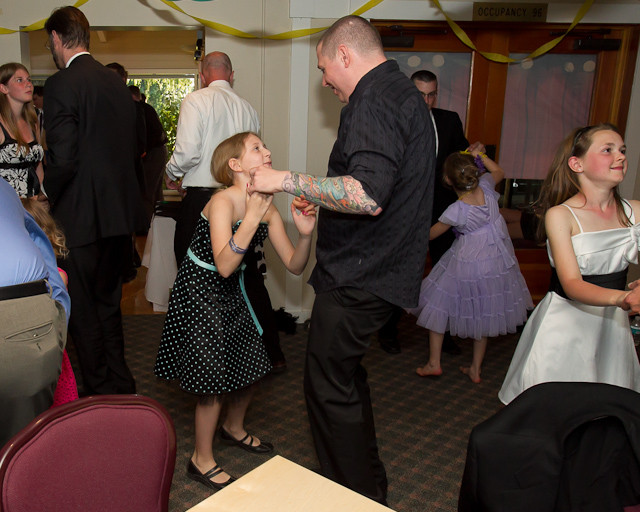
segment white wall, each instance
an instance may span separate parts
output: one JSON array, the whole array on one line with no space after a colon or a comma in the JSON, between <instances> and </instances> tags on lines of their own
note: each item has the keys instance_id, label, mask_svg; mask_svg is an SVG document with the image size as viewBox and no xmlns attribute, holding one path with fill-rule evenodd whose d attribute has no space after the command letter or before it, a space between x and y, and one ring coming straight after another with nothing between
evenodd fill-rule
<instances>
[{"instance_id":1,"label":"white wall","mask_svg":"<svg viewBox=\"0 0 640 512\"><path fill-rule=\"evenodd\" d=\"M228 36L207 28L205 32L206 51L222 50L231 56L236 72L235 89L253 104L260 114L263 126L262 135L273 152L274 166L322 175L326 174L326 163L336 133L341 105L331 92L321 87L321 76L316 67L315 46L318 36L282 41L252 40ZM364 4L365 0L217 0L207 2L182 0L175 4L191 15L224 24L246 32L275 34L294 29L328 26L335 19L350 13ZM158 0L91 0L81 7L93 27L148 27L199 26L199 22L170 8ZM289 275L276 261L272 251L268 251L269 273L267 284L275 307L286 306L288 310L305 318L309 313L314 293L306 283L313 261L302 278ZM640 58L633 85L626 136L629 152L629 173L623 187L623 195L640 197L639 163L640 153ZM385 0L380 4L362 15L368 18L414 20L444 20L433 3L426 0ZM47 17L53 8L61 4L60 0L28 0L5 2L0 1L0 27L16 29ZM637 0L597 0L582 21L588 23L640 23L640 11ZM583 0L552 1L548 1L548 22L572 22ZM22 52L19 34L0 35L0 62L21 60ZM442 0L441 5L451 17L459 21L471 20L473 2L465 0ZM288 197L280 194L276 202L284 218L288 217ZM289 223L292 238L296 233Z\"/></svg>"}]
</instances>

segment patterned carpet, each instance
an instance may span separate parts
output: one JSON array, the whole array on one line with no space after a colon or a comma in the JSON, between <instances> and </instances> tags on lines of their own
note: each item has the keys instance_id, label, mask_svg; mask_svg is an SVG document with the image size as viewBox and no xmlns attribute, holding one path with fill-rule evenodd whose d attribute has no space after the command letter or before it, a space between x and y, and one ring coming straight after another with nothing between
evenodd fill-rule
<instances>
[{"instance_id":1,"label":"patterned carpet","mask_svg":"<svg viewBox=\"0 0 640 512\"><path fill-rule=\"evenodd\" d=\"M388 355L374 341L364 363L369 375L381 457L386 466L389 480L389 506L394 510L406 512L456 511L459 486L465 461L466 445L471 428L497 411L501 406L497 395L519 335L504 336L490 340L480 385L474 385L458 369L459 365L469 363L471 358L471 341L459 340L463 353L457 356L443 355L443 376L438 379L423 379L414 374L415 368L426 361L427 349L426 332L415 325L408 315L400 323L401 355ZM318 470L307 421L302 388L302 375L306 333L300 324L295 335L281 334L281 341L288 363L288 371L264 379L247 414L246 430L274 443L276 453L314 471ZM170 500L170 511L184 511L211 495L207 488L186 478L185 466L193 448L193 423L194 399L178 389L176 384L154 378L152 371L165 315L135 315L124 318L128 362L137 380L139 393L154 398L167 407L174 419L178 440L177 460ZM238 477L265 462L271 455L254 455L216 440L214 447L218 462L231 474Z\"/></svg>"}]
</instances>

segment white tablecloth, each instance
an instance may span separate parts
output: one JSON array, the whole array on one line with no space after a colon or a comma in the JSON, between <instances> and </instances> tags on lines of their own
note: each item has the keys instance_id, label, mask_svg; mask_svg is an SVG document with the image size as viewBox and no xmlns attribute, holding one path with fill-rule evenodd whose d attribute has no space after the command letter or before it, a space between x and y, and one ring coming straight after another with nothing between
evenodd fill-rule
<instances>
[{"instance_id":1,"label":"white tablecloth","mask_svg":"<svg viewBox=\"0 0 640 512\"><path fill-rule=\"evenodd\" d=\"M154 311L167 311L168 307L170 291L176 278L177 268L173 247L175 228L175 221L172 217L154 216L149 230L141 264L148 268L145 289L145 298L153 304Z\"/></svg>"}]
</instances>

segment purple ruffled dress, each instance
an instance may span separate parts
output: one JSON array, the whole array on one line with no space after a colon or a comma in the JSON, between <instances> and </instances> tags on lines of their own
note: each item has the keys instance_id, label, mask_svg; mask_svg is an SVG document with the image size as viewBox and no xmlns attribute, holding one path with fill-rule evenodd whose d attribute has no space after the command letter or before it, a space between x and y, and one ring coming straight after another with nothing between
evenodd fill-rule
<instances>
[{"instance_id":1,"label":"purple ruffled dress","mask_svg":"<svg viewBox=\"0 0 640 512\"><path fill-rule=\"evenodd\" d=\"M406 310L418 318L417 324L430 330L441 333L448 331L454 336L477 339L510 333L527 320L527 310L533 308L531 297L518 265L505 222L499 211L498 201L499 195L495 190L495 182L489 172L480 177L479 184L485 195L485 206L476 206L457 201L447 208L439 220L454 227L459 234L453 244L422 282L418 307Z\"/></svg>"}]
</instances>

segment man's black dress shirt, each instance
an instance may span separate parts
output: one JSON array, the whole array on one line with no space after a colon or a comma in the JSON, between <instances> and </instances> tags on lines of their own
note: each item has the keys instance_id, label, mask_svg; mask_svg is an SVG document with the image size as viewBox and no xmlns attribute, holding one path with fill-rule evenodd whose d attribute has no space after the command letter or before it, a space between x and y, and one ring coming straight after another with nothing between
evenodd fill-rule
<instances>
[{"instance_id":1,"label":"man's black dress shirt","mask_svg":"<svg viewBox=\"0 0 640 512\"><path fill-rule=\"evenodd\" d=\"M341 287L354 287L364 290L401 307L416 306L425 262L432 208L435 159L435 136L428 109L415 85L401 72L395 61L386 61L367 73L359 82L342 111L338 135L329 160L327 177L350 175L361 183L365 192L383 209L379 216L348 214L322 209L319 215L316 253L317 263L310 280L317 294Z\"/></svg>"}]
</instances>

